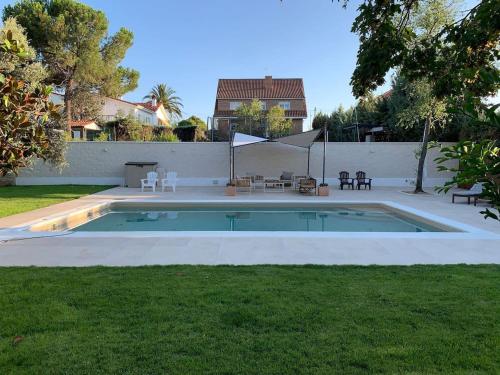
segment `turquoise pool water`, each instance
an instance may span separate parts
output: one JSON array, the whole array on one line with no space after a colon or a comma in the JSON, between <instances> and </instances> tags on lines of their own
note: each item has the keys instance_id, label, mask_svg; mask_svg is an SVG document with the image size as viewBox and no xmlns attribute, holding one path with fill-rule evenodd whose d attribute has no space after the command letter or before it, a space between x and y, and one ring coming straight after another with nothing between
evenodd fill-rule
<instances>
[{"instance_id":1,"label":"turquoise pool water","mask_svg":"<svg viewBox=\"0 0 500 375\"><path fill-rule=\"evenodd\" d=\"M75 231L223 231L289 231L312 232L444 232L445 230L422 221L415 220L400 213L379 207L335 207L321 208L299 207L295 208L271 207L248 208L242 207L213 207L162 209L153 209L149 208L119 208L73 229Z\"/></svg>"}]
</instances>

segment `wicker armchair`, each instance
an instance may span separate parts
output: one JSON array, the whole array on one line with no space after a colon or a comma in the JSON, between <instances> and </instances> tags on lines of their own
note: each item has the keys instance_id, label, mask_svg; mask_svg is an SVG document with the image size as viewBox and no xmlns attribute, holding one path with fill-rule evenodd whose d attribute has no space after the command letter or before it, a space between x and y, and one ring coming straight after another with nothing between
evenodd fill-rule
<instances>
[{"instance_id":1,"label":"wicker armchair","mask_svg":"<svg viewBox=\"0 0 500 375\"><path fill-rule=\"evenodd\" d=\"M301 179L299 183L299 192L303 194L309 194L313 192L316 193L316 179L312 178L307 178L305 179Z\"/></svg>"}]
</instances>

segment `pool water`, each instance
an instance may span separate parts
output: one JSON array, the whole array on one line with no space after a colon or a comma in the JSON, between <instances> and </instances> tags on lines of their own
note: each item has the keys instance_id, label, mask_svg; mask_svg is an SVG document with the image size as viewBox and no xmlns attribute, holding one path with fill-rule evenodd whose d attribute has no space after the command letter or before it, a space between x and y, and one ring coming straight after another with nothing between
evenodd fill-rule
<instances>
[{"instance_id":1,"label":"pool water","mask_svg":"<svg viewBox=\"0 0 500 375\"><path fill-rule=\"evenodd\" d=\"M311 232L444 232L445 230L394 211L380 207L333 207L323 208L299 207L295 208L241 207L230 208L226 207L213 207L162 209L149 208L119 208L73 229L79 231L195 231L288 231Z\"/></svg>"}]
</instances>

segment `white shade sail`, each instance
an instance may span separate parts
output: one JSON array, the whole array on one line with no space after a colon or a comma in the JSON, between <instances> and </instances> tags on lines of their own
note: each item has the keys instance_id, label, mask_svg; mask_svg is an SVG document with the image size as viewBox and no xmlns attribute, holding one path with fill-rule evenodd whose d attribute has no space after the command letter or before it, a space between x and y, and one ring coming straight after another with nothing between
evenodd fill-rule
<instances>
[{"instance_id":1,"label":"white shade sail","mask_svg":"<svg viewBox=\"0 0 500 375\"><path fill-rule=\"evenodd\" d=\"M318 130L313 130L293 135L282 137L275 139L275 141L281 143L298 147L309 148L314 142L318 137L322 131L322 129L316 129Z\"/></svg>"},{"instance_id":2,"label":"white shade sail","mask_svg":"<svg viewBox=\"0 0 500 375\"><path fill-rule=\"evenodd\" d=\"M249 135L241 133L235 133L232 142L232 147L236 147L241 146L262 142L266 142L268 140L265 138L263 138Z\"/></svg>"}]
</instances>

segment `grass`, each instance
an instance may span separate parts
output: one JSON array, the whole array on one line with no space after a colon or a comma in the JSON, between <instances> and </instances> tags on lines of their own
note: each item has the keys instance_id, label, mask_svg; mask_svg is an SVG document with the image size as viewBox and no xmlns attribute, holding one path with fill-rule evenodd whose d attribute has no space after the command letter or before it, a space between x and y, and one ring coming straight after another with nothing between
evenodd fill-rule
<instances>
[{"instance_id":1,"label":"grass","mask_svg":"<svg viewBox=\"0 0 500 375\"><path fill-rule=\"evenodd\" d=\"M491 374L500 372L500 267L492 265L476 266L454 266L374 267L259 266L245 267L170 266L166 267L110 268L2 268L0 274L0 374L110 374L335 374L396 373L429 374L436 373Z\"/></svg>"},{"instance_id":2,"label":"grass","mask_svg":"<svg viewBox=\"0 0 500 375\"><path fill-rule=\"evenodd\" d=\"M52 185L48 186L42 185L34 186L14 186L0 187L0 217L3 217L40 208L70 200L111 188L113 186L83 185Z\"/></svg>"}]
</instances>

